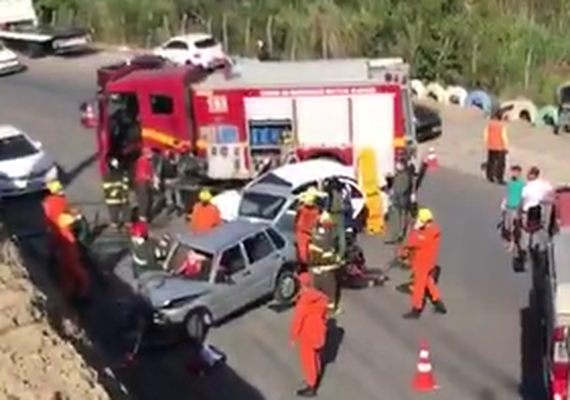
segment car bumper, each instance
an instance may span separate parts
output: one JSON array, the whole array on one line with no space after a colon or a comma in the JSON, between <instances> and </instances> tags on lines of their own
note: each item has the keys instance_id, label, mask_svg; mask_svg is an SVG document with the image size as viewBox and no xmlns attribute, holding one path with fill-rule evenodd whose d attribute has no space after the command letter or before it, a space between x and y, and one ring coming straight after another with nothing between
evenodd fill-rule
<instances>
[{"instance_id":1,"label":"car bumper","mask_svg":"<svg viewBox=\"0 0 570 400\"><path fill-rule=\"evenodd\" d=\"M5 62L0 62L0 75L5 75L22 71L26 67L18 60L13 60L15 61Z\"/></svg>"},{"instance_id":2,"label":"car bumper","mask_svg":"<svg viewBox=\"0 0 570 400\"><path fill-rule=\"evenodd\" d=\"M77 53L81 53L87 51L91 49L91 41L88 36L81 36L73 38L65 39L55 39L52 44L52 48L54 53L60 55L72 54Z\"/></svg>"},{"instance_id":3,"label":"car bumper","mask_svg":"<svg viewBox=\"0 0 570 400\"><path fill-rule=\"evenodd\" d=\"M58 179L57 170L54 166L53 169L41 177L37 177L25 179L0 179L0 195L3 197L15 197L32 193L40 192L46 189L48 183L54 180Z\"/></svg>"}]
</instances>

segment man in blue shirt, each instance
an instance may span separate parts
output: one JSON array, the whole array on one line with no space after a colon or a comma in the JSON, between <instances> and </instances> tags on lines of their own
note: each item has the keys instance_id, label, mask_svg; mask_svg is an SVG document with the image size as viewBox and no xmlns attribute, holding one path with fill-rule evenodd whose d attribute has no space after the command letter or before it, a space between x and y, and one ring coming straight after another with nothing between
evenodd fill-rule
<instances>
[{"instance_id":1,"label":"man in blue shirt","mask_svg":"<svg viewBox=\"0 0 570 400\"><path fill-rule=\"evenodd\" d=\"M522 169L519 165L515 165L510 168L510 178L506 185L506 196L503 203L503 229L504 237L507 242L507 248L511 252L514 248L516 238L515 231L516 225L519 220L520 210L522 205L523 195L523 190L525 186L525 182L522 176Z\"/></svg>"}]
</instances>

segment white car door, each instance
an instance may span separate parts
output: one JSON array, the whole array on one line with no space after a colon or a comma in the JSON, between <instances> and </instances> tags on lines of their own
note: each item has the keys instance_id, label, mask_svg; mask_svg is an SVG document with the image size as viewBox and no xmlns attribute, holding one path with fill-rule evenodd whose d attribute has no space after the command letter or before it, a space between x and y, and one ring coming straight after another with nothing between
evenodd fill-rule
<instances>
[{"instance_id":1,"label":"white car door","mask_svg":"<svg viewBox=\"0 0 570 400\"><path fill-rule=\"evenodd\" d=\"M185 64L190 58L190 53L188 44L181 40L175 39L165 43L156 50L155 53L156 54L166 58L178 64Z\"/></svg>"}]
</instances>

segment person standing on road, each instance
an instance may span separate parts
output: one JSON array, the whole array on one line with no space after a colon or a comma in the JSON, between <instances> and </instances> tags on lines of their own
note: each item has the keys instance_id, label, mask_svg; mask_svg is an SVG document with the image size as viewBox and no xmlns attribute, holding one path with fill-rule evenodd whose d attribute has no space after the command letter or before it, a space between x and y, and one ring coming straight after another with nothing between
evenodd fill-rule
<instances>
[{"instance_id":1,"label":"person standing on road","mask_svg":"<svg viewBox=\"0 0 570 400\"><path fill-rule=\"evenodd\" d=\"M144 221L136 221L131 225L130 232L131 245L132 267L134 277L138 279L144 272L159 269L158 260L155 253L156 243L150 238L148 224Z\"/></svg>"},{"instance_id":2,"label":"person standing on road","mask_svg":"<svg viewBox=\"0 0 570 400\"><path fill-rule=\"evenodd\" d=\"M508 138L507 129L504 123L497 114L492 117L484 131L483 135L484 143L487 151L486 170L486 176L489 182L504 184L504 177L509 143Z\"/></svg>"},{"instance_id":3,"label":"person standing on road","mask_svg":"<svg viewBox=\"0 0 570 400\"><path fill-rule=\"evenodd\" d=\"M437 269L437 260L439 251L441 235L440 229L434 221L432 212L426 208L421 208L418 212L418 216L415 224L402 250L410 253L410 264L413 276L412 281L411 310L402 316L407 319L418 319L422 313L426 294L433 304L434 309L437 313L446 314L447 310L441 298L441 295L434 278L434 274Z\"/></svg>"},{"instance_id":4,"label":"person standing on road","mask_svg":"<svg viewBox=\"0 0 570 400\"><path fill-rule=\"evenodd\" d=\"M388 215L388 233L389 237L385 244L391 244L400 243L405 237L408 224L408 219L411 209L411 199L414 181L414 177L412 171L407 166L404 160L400 159L396 161L395 169L395 173L392 179L391 190L390 208Z\"/></svg>"},{"instance_id":5,"label":"person standing on road","mask_svg":"<svg viewBox=\"0 0 570 400\"><path fill-rule=\"evenodd\" d=\"M340 294L338 282L338 275L340 268L341 260L337 251L335 225L333 220L329 213L325 211L320 216L318 223L313 229L311 238L309 244L309 255L308 270L312 276L313 282L316 288L328 296L328 309L334 312L339 312L339 302Z\"/></svg>"},{"instance_id":6,"label":"person standing on road","mask_svg":"<svg viewBox=\"0 0 570 400\"><path fill-rule=\"evenodd\" d=\"M118 161L116 158L112 158L109 162L108 170L103 179L103 186L105 202L108 208L111 225L112 228L118 229L127 221L129 212L128 208L129 198L129 193L128 178L124 170L120 166Z\"/></svg>"},{"instance_id":7,"label":"person standing on road","mask_svg":"<svg viewBox=\"0 0 570 400\"><path fill-rule=\"evenodd\" d=\"M63 186L60 181L56 180L47 184L47 188L48 192L42 202L42 206L48 227L57 225L57 221L60 215L70 207L66 196L63 190Z\"/></svg>"},{"instance_id":8,"label":"person standing on road","mask_svg":"<svg viewBox=\"0 0 570 400\"><path fill-rule=\"evenodd\" d=\"M301 270L304 270L307 266L309 259L309 245L311 240L312 232L318 221L320 214L320 210L316 203L317 198L316 189L310 189L301 196L301 203L296 212L294 227L296 246L297 244L297 258Z\"/></svg>"},{"instance_id":9,"label":"person standing on road","mask_svg":"<svg viewBox=\"0 0 570 400\"><path fill-rule=\"evenodd\" d=\"M213 197L210 191L206 189L202 189L199 194L199 201L193 206L191 214L189 217L190 221L190 231L194 234L201 234L207 232L223 223L220 211L216 205L211 202Z\"/></svg>"},{"instance_id":10,"label":"person standing on road","mask_svg":"<svg viewBox=\"0 0 570 400\"><path fill-rule=\"evenodd\" d=\"M341 181L335 177L325 179L323 186L327 201L327 204L325 208L329 213L334 223L337 249L337 254L343 257L346 252L346 232L347 226L345 223L345 204L344 200L345 198L343 192L346 189Z\"/></svg>"},{"instance_id":11,"label":"person standing on road","mask_svg":"<svg viewBox=\"0 0 570 400\"><path fill-rule=\"evenodd\" d=\"M318 385L321 374L321 352L325 345L327 326L327 297L313 286L311 276L307 273L301 273L299 276L300 290L298 299L293 312L293 317L290 330L290 342L291 346L297 344L300 357L301 366L306 386L297 391L297 395L301 397L315 397L317 394Z\"/></svg>"},{"instance_id":12,"label":"person standing on road","mask_svg":"<svg viewBox=\"0 0 570 400\"><path fill-rule=\"evenodd\" d=\"M526 183L522 177L522 169L519 165L515 165L510 168L510 178L506 185L506 195L502 207L502 221L503 237L506 241L507 250L511 251L514 250L516 242L517 230L516 232L517 226L520 222L520 215L523 197L523 191Z\"/></svg>"},{"instance_id":13,"label":"person standing on road","mask_svg":"<svg viewBox=\"0 0 570 400\"><path fill-rule=\"evenodd\" d=\"M180 179L178 156L172 151L168 150L165 153L161 161L160 170L160 180L164 185L168 210L172 212L176 212L179 216L183 215L185 210L179 186Z\"/></svg>"},{"instance_id":14,"label":"person standing on road","mask_svg":"<svg viewBox=\"0 0 570 400\"><path fill-rule=\"evenodd\" d=\"M136 160L134 168L134 187L138 205L138 214L141 220L149 221L150 220L153 203L152 194L154 182L154 170L152 160L152 152L147 149L143 149L142 153Z\"/></svg>"}]
</instances>

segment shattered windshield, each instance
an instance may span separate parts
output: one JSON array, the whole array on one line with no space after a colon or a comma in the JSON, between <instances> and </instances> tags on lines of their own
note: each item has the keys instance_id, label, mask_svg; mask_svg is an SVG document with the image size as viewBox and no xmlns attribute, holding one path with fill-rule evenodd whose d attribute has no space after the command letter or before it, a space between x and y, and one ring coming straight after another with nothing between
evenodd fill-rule
<instances>
[{"instance_id":1,"label":"shattered windshield","mask_svg":"<svg viewBox=\"0 0 570 400\"><path fill-rule=\"evenodd\" d=\"M243 193L238 212L239 216L269 220L273 220L280 212L287 200L287 199L281 196L278 196L267 193L251 192L245 192Z\"/></svg>"}]
</instances>

